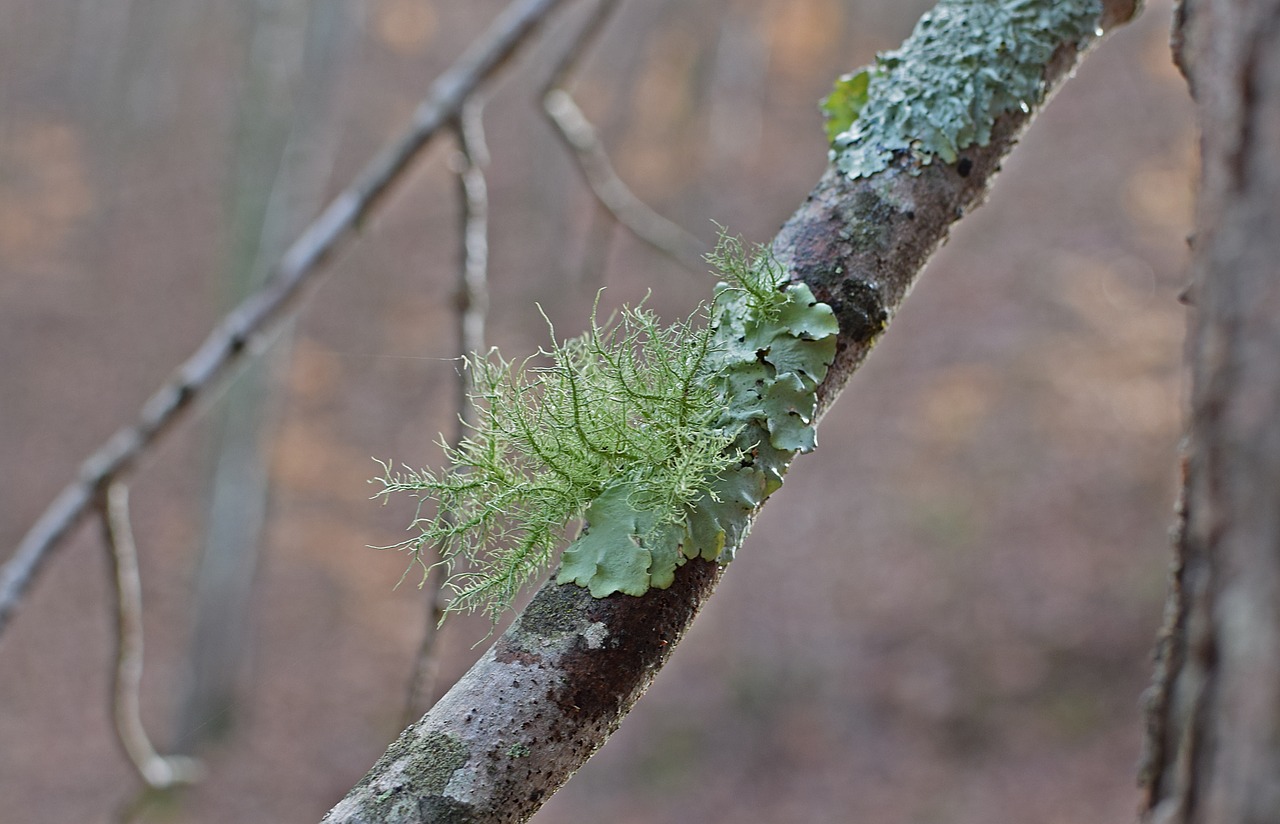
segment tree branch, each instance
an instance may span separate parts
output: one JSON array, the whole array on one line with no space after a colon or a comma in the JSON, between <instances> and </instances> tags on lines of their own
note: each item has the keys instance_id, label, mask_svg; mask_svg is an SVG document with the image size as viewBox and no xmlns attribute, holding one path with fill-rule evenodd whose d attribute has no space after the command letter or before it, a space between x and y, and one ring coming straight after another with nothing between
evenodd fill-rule
<instances>
[{"instance_id":1,"label":"tree branch","mask_svg":"<svg viewBox=\"0 0 1280 824\"><path fill-rule=\"evenodd\" d=\"M700 240L675 223L660 215L634 193L617 173L595 128L567 89L568 78L616 9L619 0L600 0L581 30L564 53L541 92L542 110L558 136L568 147L581 174L601 208L618 223L639 239L685 266L696 269L707 249Z\"/></svg>"},{"instance_id":2,"label":"tree branch","mask_svg":"<svg viewBox=\"0 0 1280 824\"><path fill-rule=\"evenodd\" d=\"M577 586L545 584L507 632L428 714L404 731L362 780L323 820L328 824L367 822L524 822L607 740L662 666L720 577L721 568L710 562L690 561L678 571L673 587L636 598L620 594L597 600ZM1038 109L1000 116L988 145L962 151L956 164L933 163L912 176L905 161L869 178L852 180L831 168L773 241L773 251L794 278L808 283L817 297L833 306L841 325L838 357L819 393L823 408L829 407L879 337L930 256L946 238L952 224L982 201L1000 164ZM1072 44L1062 44L1044 70L1050 88L1058 86L1082 56ZM1133 0L1105 2L1101 25L1108 28L1131 18L1136 9Z\"/></svg>"},{"instance_id":3,"label":"tree branch","mask_svg":"<svg viewBox=\"0 0 1280 824\"><path fill-rule=\"evenodd\" d=\"M333 257L369 216L437 133L457 118L467 98L511 59L522 44L563 0L514 0L484 33L432 86L405 133L368 164L349 187L342 191L287 250L261 289L250 295L221 320L202 344L143 406L136 422L119 430L81 465L77 478L62 490L23 538L14 554L0 570L0 636L26 592L53 552L93 508L96 493L124 474L191 409L193 401L204 394L247 355L261 351L309 287L313 286L321 265Z\"/></svg>"}]
</instances>

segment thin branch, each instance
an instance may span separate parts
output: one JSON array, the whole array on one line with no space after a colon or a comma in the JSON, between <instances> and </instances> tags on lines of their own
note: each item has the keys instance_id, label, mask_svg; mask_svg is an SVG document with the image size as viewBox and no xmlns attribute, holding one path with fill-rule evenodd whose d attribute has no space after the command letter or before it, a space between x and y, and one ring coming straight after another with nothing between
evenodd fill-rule
<instances>
[{"instance_id":1,"label":"thin branch","mask_svg":"<svg viewBox=\"0 0 1280 824\"><path fill-rule=\"evenodd\" d=\"M464 209L463 232L463 259L457 297L460 322L458 346L460 354L483 353L485 346L485 328L488 309L488 191L484 171L489 159L482 117L484 102L474 96L463 109L458 126L460 148L459 193ZM470 404L461 404L460 409L460 423L457 434L459 440L473 421L474 412ZM465 369L459 372L459 390L462 396L468 396L471 390L471 381Z\"/></svg>"},{"instance_id":2,"label":"thin branch","mask_svg":"<svg viewBox=\"0 0 1280 824\"><path fill-rule=\"evenodd\" d=\"M116 662L111 694L112 711L117 737L127 756L145 783L152 789L162 789L198 781L203 771L197 760L182 756L162 756L157 753L143 726L140 711L140 687L143 670L144 646L141 581L136 547L130 523L127 486L116 481L110 485L99 502L105 542L108 548L114 575L117 611Z\"/></svg>"},{"instance_id":3,"label":"thin branch","mask_svg":"<svg viewBox=\"0 0 1280 824\"><path fill-rule=\"evenodd\" d=\"M617 173L597 132L567 89L568 78L618 6L620 0L600 0L581 30L562 55L541 93L543 112L559 136L568 147L583 177L600 205L621 225L642 241L690 268L701 270L704 266L702 256L707 250L705 244L678 225L659 214L633 193Z\"/></svg>"},{"instance_id":4,"label":"thin branch","mask_svg":"<svg viewBox=\"0 0 1280 824\"><path fill-rule=\"evenodd\" d=\"M92 508L97 492L130 470L155 442L185 416L194 402L246 355L259 351L314 281L321 265L331 259L369 217L433 137L457 118L466 100L514 56L518 48L563 0L514 0L487 30L431 88L404 134L372 160L349 187L342 191L288 249L266 282L222 319L196 351L143 406L136 422L119 430L81 465L77 478L65 487L23 538L14 554L0 570L0 635L44 564Z\"/></svg>"},{"instance_id":5,"label":"thin branch","mask_svg":"<svg viewBox=\"0 0 1280 824\"><path fill-rule=\"evenodd\" d=\"M461 232L461 260L456 296L459 365L457 425L453 442L458 445L476 422L474 408L471 403L472 373L462 358L485 352L485 328L488 306L488 192L484 169L489 159L483 124L484 100L476 95L468 100L455 126L459 147L455 162L462 211ZM421 641L415 657L405 708L405 724L413 721L429 708L436 698L439 666L438 633L445 614L443 576L436 569L426 578L427 612Z\"/></svg>"}]
</instances>

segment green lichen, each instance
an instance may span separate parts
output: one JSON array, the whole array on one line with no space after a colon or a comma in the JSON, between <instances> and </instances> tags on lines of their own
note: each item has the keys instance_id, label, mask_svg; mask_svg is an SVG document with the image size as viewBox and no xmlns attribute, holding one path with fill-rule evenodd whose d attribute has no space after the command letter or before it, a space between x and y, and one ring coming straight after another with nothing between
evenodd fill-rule
<instances>
[{"instance_id":1,"label":"green lichen","mask_svg":"<svg viewBox=\"0 0 1280 824\"><path fill-rule=\"evenodd\" d=\"M867 102L869 85L872 74L871 69L865 69L858 72L844 75L837 79L833 91L821 101L821 107L826 116L826 129L828 141L834 145L839 136L850 128Z\"/></svg>"},{"instance_id":2,"label":"green lichen","mask_svg":"<svg viewBox=\"0 0 1280 824\"><path fill-rule=\"evenodd\" d=\"M681 520L661 520L620 487L598 498L586 512L587 529L565 552L558 580L588 587L595 598L615 592L639 595L651 588L666 588L673 582L675 570L689 558L729 561L749 530L749 515L778 487L793 456L815 448L813 417L816 407L816 391L834 355L837 325L830 307L815 300L807 285L783 285L783 273L766 253L750 259L738 243L723 241L713 261L730 279L715 289L703 383L713 388L718 413L709 432L731 440L721 454L730 459L717 473L704 476L701 494L686 503Z\"/></svg>"},{"instance_id":3,"label":"green lichen","mask_svg":"<svg viewBox=\"0 0 1280 824\"><path fill-rule=\"evenodd\" d=\"M962 149L989 143L992 127L998 115L1020 109L1027 112L1044 98L1044 66L1062 43L1080 44L1095 34L1101 11L1100 0L942 0L920 20L913 33L898 50L879 54L874 65L839 79L832 94L823 101L833 162L851 178L865 177L886 169L896 154L908 154L917 164L915 171L937 158L952 164Z\"/></svg>"},{"instance_id":4,"label":"green lichen","mask_svg":"<svg viewBox=\"0 0 1280 824\"><path fill-rule=\"evenodd\" d=\"M455 737L439 732L431 732L415 745L416 753L411 762L417 772L414 777L415 788L433 793L442 793L455 772L465 764L469 756L468 748Z\"/></svg>"},{"instance_id":5,"label":"green lichen","mask_svg":"<svg viewBox=\"0 0 1280 824\"><path fill-rule=\"evenodd\" d=\"M420 738L415 727L410 727L396 739L358 786L362 788L371 810L370 820L385 821L408 820L415 817L425 804L429 806L440 804L464 813L466 807L442 796L454 774L466 764L470 754L465 744L456 737L434 731ZM462 820L439 817L430 820Z\"/></svg>"},{"instance_id":6,"label":"green lichen","mask_svg":"<svg viewBox=\"0 0 1280 824\"><path fill-rule=\"evenodd\" d=\"M545 568L572 521L582 518L585 527L564 553L558 581L585 586L595 598L618 592L635 595L672 585L676 568L692 558L727 561L746 534L750 514L779 484L793 455L814 448L815 391L834 355L837 326L830 307L816 301L806 285L785 283L785 274L768 253L725 238L709 260L725 275L711 302L683 321L664 327L645 309L624 309L615 321L601 324L593 317L589 331L515 367L495 352L468 362L476 377L476 428L458 447L444 446L452 466L443 471L386 470L381 495L402 491L437 503L431 511L421 508L412 527L418 534L401 544L427 572L426 552L439 551L453 597L451 611L482 608L496 619L523 585Z\"/></svg>"}]
</instances>

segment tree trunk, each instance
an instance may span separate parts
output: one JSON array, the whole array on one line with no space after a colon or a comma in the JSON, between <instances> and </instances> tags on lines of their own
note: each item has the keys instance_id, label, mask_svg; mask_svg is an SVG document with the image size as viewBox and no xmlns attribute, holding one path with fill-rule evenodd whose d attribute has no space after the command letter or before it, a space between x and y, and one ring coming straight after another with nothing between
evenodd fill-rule
<instances>
[{"instance_id":1,"label":"tree trunk","mask_svg":"<svg viewBox=\"0 0 1280 824\"><path fill-rule=\"evenodd\" d=\"M1190 360L1193 377L1185 488L1167 627L1158 647L1157 677L1149 698L1147 757L1143 777L1146 820L1163 824L1280 822L1280 0L1188 0L1179 9L1174 32L1175 59L1189 79L1201 122L1203 171L1193 247L1193 282L1188 293L1193 312Z\"/></svg>"},{"instance_id":2,"label":"tree trunk","mask_svg":"<svg viewBox=\"0 0 1280 824\"><path fill-rule=\"evenodd\" d=\"M362 780L323 820L328 824L367 822L524 822L605 742L651 681L717 581L721 570L715 564L694 560L681 568L669 590L652 590L639 598L619 594L596 600L578 586L545 584L514 624L434 708L404 732ZM821 408L827 408L872 347L931 255L945 240L952 224L982 201L1001 162L1038 108L1000 116L988 144L963 150L955 164L932 163L914 173L901 163L869 178L852 180L831 167L773 242L774 253L795 279L809 283L817 298L833 306L840 324L838 357L818 392ZM1081 56L1074 44L1062 43L1044 69L1050 89L1065 78ZM1106 0L1099 25L1105 29L1128 20L1135 13L1135 0Z\"/></svg>"},{"instance_id":3,"label":"tree trunk","mask_svg":"<svg viewBox=\"0 0 1280 824\"><path fill-rule=\"evenodd\" d=\"M325 122L341 69L354 40L358 9L343 7L343 1L255 0L246 10L247 65L239 102L224 268L228 309L262 286L292 236L320 204L337 142L333 125ZM190 754L205 740L222 734L234 723L236 690L252 645L252 594L269 502L268 449L277 411L273 388L289 359L289 331L284 331L272 342L273 349L235 378L212 415L214 432L204 539L192 608L193 624L175 750Z\"/></svg>"}]
</instances>

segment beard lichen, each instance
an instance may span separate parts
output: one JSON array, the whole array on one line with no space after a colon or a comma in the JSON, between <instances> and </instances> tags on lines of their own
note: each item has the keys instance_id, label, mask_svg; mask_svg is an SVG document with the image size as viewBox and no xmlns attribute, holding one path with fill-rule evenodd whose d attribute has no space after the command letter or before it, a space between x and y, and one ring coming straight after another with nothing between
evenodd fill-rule
<instances>
[{"instance_id":1,"label":"beard lichen","mask_svg":"<svg viewBox=\"0 0 1280 824\"><path fill-rule=\"evenodd\" d=\"M838 79L832 94L822 101L833 163L852 179L886 170L896 154L909 154L916 162L915 171L937 158L952 164L962 149L988 143L997 116L1041 103L1045 91L1044 68L1057 48L1066 42L1079 46L1096 34L1102 9L1100 0L943 0L921 18L912 35L897 50L877 55L876 64Z\"/></svg>"},{"instance_id":2,"label":"beard lichen","mask_svg":"<svg viewBox=\"0 0 1280 824\"><path fill-rule=\"evenodd\" d=\"M524 586L546 569L575 520L585 525L565 550L557 581L585 586L595 598L618 592L634 595L671 585L677 568L691 558L728 562L748 531L751 512L778 487L794 454L814 449L816 390L834 356L838 327L830 307L816 300L806 285L790 283L767 250L747 250L739 240L724 237L709 260L724 277L710 301L684 320L664 327L644 306L625 309L604 324L593 315L586 334L551 347L516 365L494 352L469 358L476 424L456 447L442 443L449 466L442 470L396 470L384 462L379 497L404 492L420 499L412 537L392 548L408 551L426 576L436 563L445 569L450 611L483 610L495 620Z\"/></svg>"}]
</instances>

